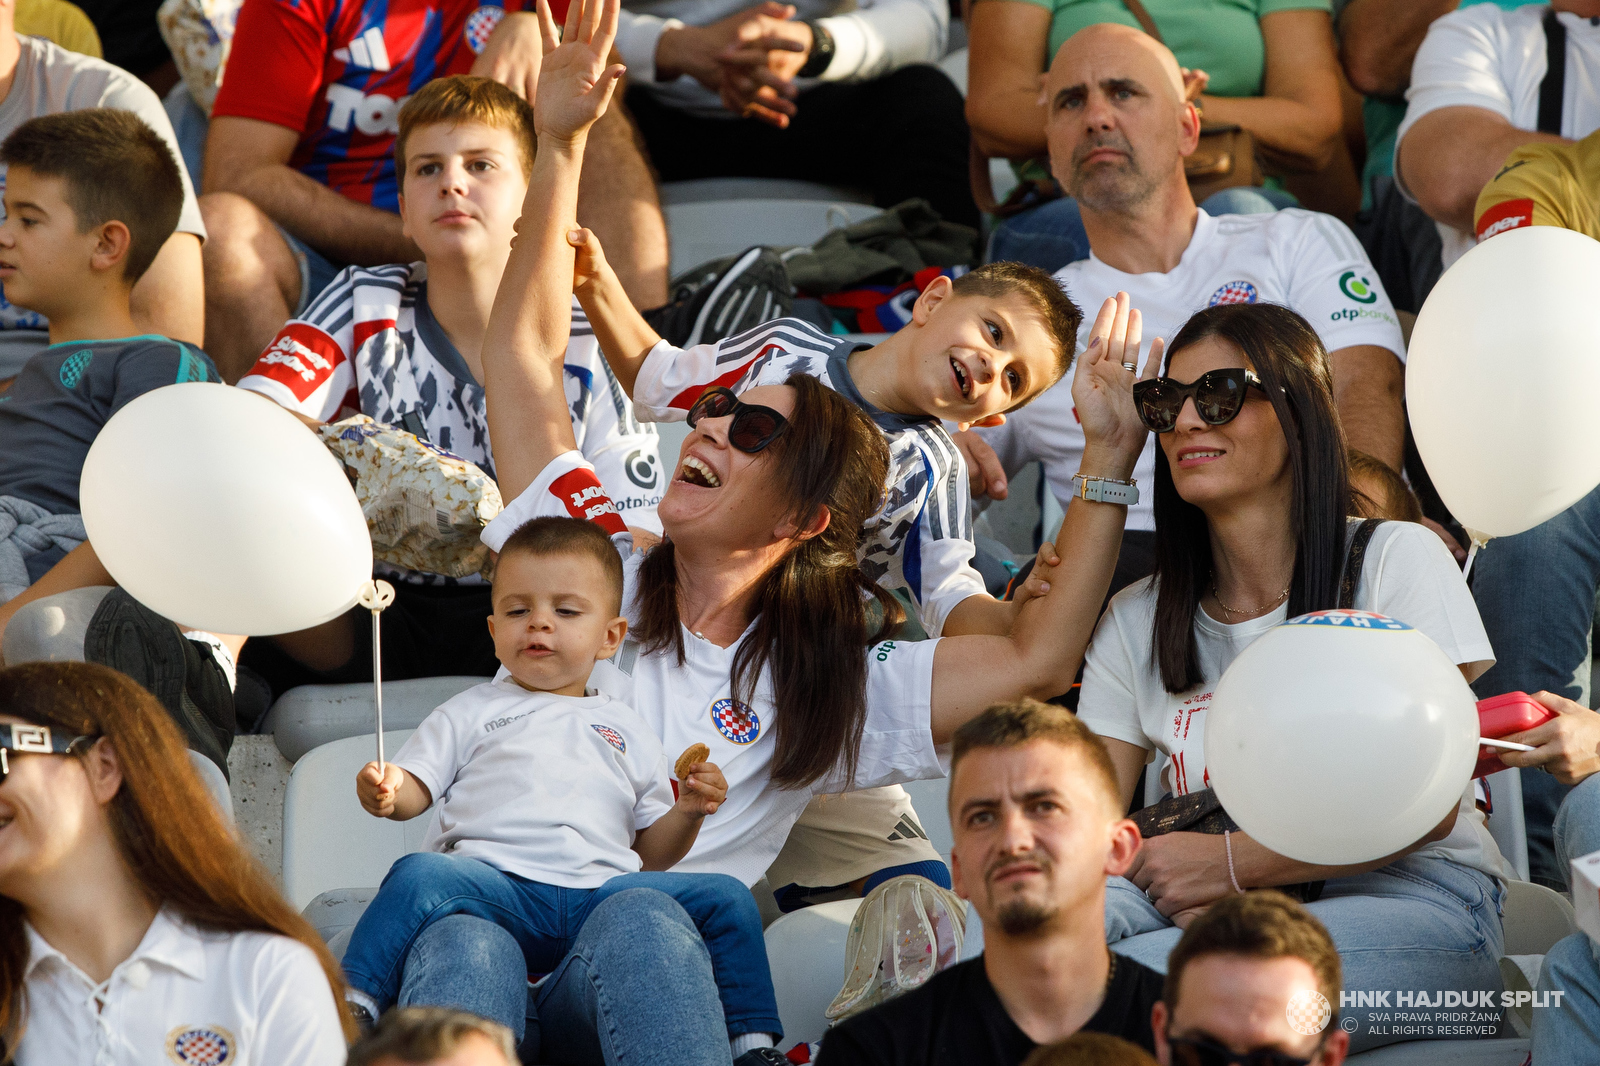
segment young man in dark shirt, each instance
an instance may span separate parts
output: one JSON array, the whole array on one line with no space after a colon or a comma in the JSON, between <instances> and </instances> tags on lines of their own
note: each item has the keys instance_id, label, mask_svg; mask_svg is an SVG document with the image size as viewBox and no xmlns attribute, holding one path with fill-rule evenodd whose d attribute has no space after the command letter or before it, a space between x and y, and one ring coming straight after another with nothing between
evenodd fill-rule
<instances>
[{"instance_id":1,"label":"young man in dark shirt","mask_svg":"<svg viewBox=\"0 0 1600 1066\"><path fill-rule=\"evenodd\" d=\"M1107 949L1105 934L1105 879L1128 870L1141 843L1137 827L1123 816L1114 771L1102 743L1066 709L1027 700L993 707L958 730L953 741L950 800L954 845L951 867L956 891L971 902L984 923L985 954L944 971L920 988L838 1024L825 1038L818 1063L826 1066L1016 1066L1038 1045L1056 1042L1080 1030L1109 1033L1153 1050L1152 1008L1162 994L1163 976Z\"/></svg>"}]
</instances>

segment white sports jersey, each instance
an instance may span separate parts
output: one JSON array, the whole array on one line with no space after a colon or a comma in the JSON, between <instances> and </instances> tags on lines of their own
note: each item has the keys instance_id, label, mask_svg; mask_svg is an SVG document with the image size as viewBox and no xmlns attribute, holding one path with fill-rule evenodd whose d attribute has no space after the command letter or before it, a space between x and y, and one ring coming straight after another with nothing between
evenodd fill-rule
<instances>
[{"instance_id":1,"label":"white sports jersey","mask_svg":"<svg viewBox=\"0 0 1600 1066\"><path fill-rule=\"evenodd\" d=\"M430 713L392 759L426 786L436 802L425 846L431 850L468 857L533 881L574 889L595 889L613 876L640 871L641 859L631 848L636 834L670 811L674 801L668 764L659 737L624 702L604 694L573 697L526 691L502 672L501 678L463 691Z\"/></svg>"},{"instance_id":2,"label":"white sports jersey","mask_svg":"<svg viewBox=\"0 0 1600 1066\"><path fill-rule=\"evenodd\" d=\"M638 643L629 640L613 659L598 662L588 684L629 704L657 733L666 752L681 752L694 743L706 743L729 784L726 802L703 825L695 844L676 871L726 873L752 885L771 865L813 794L840 792L848 784L837 771L801 791L773 787L769 776L775 708L769 672L762 673L749 705L731 697L731 668L739 644L725 649L684 630L685 661L680 665L673 652L642 654ZM883 642L868 649L867 714L854 786L863 789L944 775L931 736L932 663L937 640L908 643ZM626 556L624 614L635 621L638 570L644 554L631 552L631 537L617 517L591 467L576 450L556 458L483 532L483 542L496 551L517 527L536 516L565 515L592 520L606 529Z\"/></svg>"},{"instance_id":3,"label":"white sports jersey","mask_svg":"<svg viewBox=\"0 0 1600 1066\"><path fill-rule=\"evenodd\" d=\"M938 636L951 610L966 597L986 594L982 578L971 565L973 553L970 494L964 462L942 424L936 418L885 413L866 401L848 374L848 356L867 345L824 334L808 323L782 318L717 342L679 350L663 340L647 355L633 389L633 402L640 419L677 422L706 388L721 385L738 393L757 386L783 384L794 372L809 375L844 396L874 419L889 444L891 461L883 506L863 526L859 555L864 573L887 589L903 588L909 591L921 622L929 636Z\"/></svg>"},{"instance_id":4,"label":"white sports jersey","mask_svg":"<svg viewBox=\"0 0 1600 1066\"><path fill-rule=\"evenodd\" d=\"M299 319L288 322L239 384L306 416L330 422L342 412L361 413L426 437L432 443L470 461L494 477L483 389L428 307L425 262L343 270ZM655 428L636 421L627 397L600 353L586 319L574 299L572 331L565 358L565 389L578 447L617 491L614 501L628 524L660 533L655 509L665 486Z\"/></svg>"},{"instance_id":5,"label":"white sports jersey","mask_svg":"<svg viewBox=\"0 0 1600 1066\"><path fill-rule=\"evenodd\" d=\"M1332 216L1294 208L1267 214L1211 216L1200 210L1194 234L1178 265L1168 273L1127 274L1092 257L1065 266L1056 276L1074 302L1087 310L1078 337L1080 350L1089 343L1096 311L1105 299L1125 290L1143 317L1144 356L1155 336L1170 341L1193 314L1208 307L1232 303L1279 303L1306 318L1329 352L1358 345L1375 345L1388 349L1404 362L1404 347L1398 319L1363 249L1347 227ZM1065 507L1086 444L1071 396L1070 374L999 426L976 430L997 452L1009 477L1034 460L1042 460L1052 490ZM1152 531L1156 441L1152 433L1133 473L1141 492L1140 502L1128 508L1126 529Z\"/></svg>"},{"instance_id":6,"label":"white sports jersey","mask_svg":"<svg viewBox=\"0 0 1600 1066\"><path fill-rule=\"evenodd\" d=\"M27 1027L16 1049L17 1066L62 1066L66 1064L113 1064L117 1066L169 1066L174 1063L213 1063L231 1066L341 1066L347 1054L336 998L312 949L290 937L260 932L223 933L198 929L167 906L160 910L134 951L101 983L92 979L24 922L28 957L22 980L27 998Z\"/></svg>"}]
</instances>

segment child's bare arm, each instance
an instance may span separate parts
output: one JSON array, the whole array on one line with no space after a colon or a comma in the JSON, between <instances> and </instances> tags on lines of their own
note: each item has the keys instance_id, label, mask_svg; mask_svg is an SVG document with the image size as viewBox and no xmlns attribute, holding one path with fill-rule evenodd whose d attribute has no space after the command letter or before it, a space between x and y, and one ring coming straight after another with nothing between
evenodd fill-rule
<instances>
[{"instance_id":1,"label":"child's bare arm","mask_svg":"<svg viewBox=\"0 0 1600 1066\"><path fill-rule=\"evenodd\" d=\"M380 773L379 763L370 761L357 775L357 786L358 797L364 809L370 814L399 821L409 820L426 811L433 802L429 789L412 775L392 762L385 762Z\"/></svg>"},{"instance_id":2,"label":"child's bare arm","mask_svg":"<svg viewBox=\"0 0 1600 1066\"><path fill-rule=\"evenodd\" d=\"M579 228L569 232L568 241L576 251L574 291L592 327L601 350L621 384L631 398L635 382L646 357L661 339L630 301L617 276L606 259L598 238L587 228Z\"/></svg>"},{"instance_id":3,"label":"child's bare arm","mask_svg":"<svg viewBox=\"0 0 1600 1066\"><path fill-rule=\"evenodd\" d=\"M654 823L636 833L633 849L641 856L643 871L657 871L669 869L683 858L691 848L704 818L717 810L726 797L727 782L719 767L710 763L697 763L689 767L689 772L680 782L680 796L672 809Z\"/></svg>"}]
</instances>

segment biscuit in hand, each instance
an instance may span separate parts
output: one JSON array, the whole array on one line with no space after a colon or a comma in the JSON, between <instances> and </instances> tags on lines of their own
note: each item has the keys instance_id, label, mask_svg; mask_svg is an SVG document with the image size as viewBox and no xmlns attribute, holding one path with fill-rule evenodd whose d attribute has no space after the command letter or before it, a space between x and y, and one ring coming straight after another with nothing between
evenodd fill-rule
<instances>
[{"instance_id":1,"label":"biscuit in hand","mask_svg":"<svg viewBox=\"0 0 1600 1066\"><path fill-rule=\"evenodd\" d=\"M703 743L695 743L685 750L676 762L674 769L674 775L680 782L686 779L693 765L703 762L709 757L710 751L709 747Z\"/></svg>"}]
</instances>

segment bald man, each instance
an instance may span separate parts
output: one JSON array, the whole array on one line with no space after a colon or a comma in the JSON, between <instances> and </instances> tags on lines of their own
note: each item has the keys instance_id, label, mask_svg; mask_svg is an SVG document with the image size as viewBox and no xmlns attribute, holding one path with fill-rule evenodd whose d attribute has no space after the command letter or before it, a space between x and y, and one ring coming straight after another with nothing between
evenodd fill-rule
<instances>
[{"instance_id":1,"label":"bald man","mask_svg":"<svg viewBox=\"0 0 1600 1066\"><path fill-rule=\"evenodd\" d=\"M1329 351L1339 412L1350 444L1398 470L1403 454L1404 427L1401 403L1404 350L1399 323L1365 253L1348 228L1334 217L1294 208L1268 213L1211 215L1197 206L1184 176L1184 159L1198 144L1201 115L1187 98L1179 66L1169 49L1138 30L1112 23L1088 26L1063 43L1043 81L1051 171L1079 207L1092 254L1055 274L1091 320L1102 301L1125 289L1143 315L1143 338L1172 338L1193 312L1223 303L1271 302L1289 306L1309 321ZM958 435L969 460L973 497L1004 497L1007 478L1034 460L1043 460L1051 487L1065 505L1085 442L1071 403L1070 382L1065 379L1000 426ZM1153 551L1153 490L1155 443L1153 435L1135 472L1142 498L1130 508L1116 587L1148 573Z\"/></svg>"}]
</instances>

